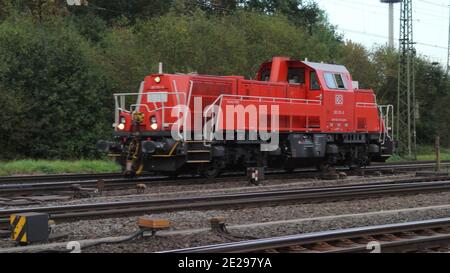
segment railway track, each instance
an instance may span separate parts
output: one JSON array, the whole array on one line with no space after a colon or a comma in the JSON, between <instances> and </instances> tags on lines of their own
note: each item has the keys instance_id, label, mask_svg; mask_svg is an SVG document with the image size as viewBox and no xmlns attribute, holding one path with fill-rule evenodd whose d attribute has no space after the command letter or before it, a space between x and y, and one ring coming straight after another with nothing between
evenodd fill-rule
<instances>
[{"instance_id":1,"label":"railway track","mask_svg":"<svg viewBox=\"0 0 450 273\"><path fill-rule=\"evenodd\" d=\"M245 241L167 251L162 253L332 253L393 252L431 251L442 248L448 248L450 245L450 217L440 219L374 226L347 229L312 233Z\"/></svg>"},{"instance_id":2,"label":"railway track","mask_svg":"<svg viewBox=\"0 0 450 273\"><path fill-rule=\"evenodd\" d=\"M103 180L104 184L104 190L109 190L130 189L130 187L140 183L153 186L160 185L171 186L191 184L209 184L229 181L229 179L246 181L247 179L243 175L236 173L229 173L215 179L208 179L197 176L188 176L180 177L175 179L161 176L147 177L143 177L132 179L123 179ZM84 181L73 181L51 182L44 182L21 184L12 184L0 185L0 196L24 196L30 194L34 194L72 190L73 186L76 185L87 188L93 188L97 187L98 180L88 180ZM310 178L317 177L317 172L313 172L309 170L304 170L293 173L284 173L280 171L269 172L266 177L274 177L287 179L300 178Z\"/></svg>"},{"instance_id":3,"label":"railway track","mask_svg":"<svg viewBox=\"0 0 450 273\"><path fill-rule=\"evenodd\" d=\"M88 180L108 179L112 180L114 179L123 180L123 174L119 173L101 173L99 174L67 174L59 175L25 176L0 176L0 185L14 184L15 185L21 184L55 182L63 182L67 181L71 182L90 181ZM431 168L435 167L435 161L411 161L409 162L400 162L380 163L376 163L371 166L364 168L367 170L371 170L395 168L399 167L406 170L408 169L425 168ZM444 168L446 167L450 167L450 161L443 161L442 163ZM156 175L149 173L145 173L141 176L146 177L153 177ZM158 178L164 178L164 176L158 176Z\"/></svg>"},{"instance_id":4,"label":"railway track","mask_svg":"<svg viewBox=\"0 0 450 273\"><path fill-rule=\"evenodd\" d=\"M135 179L123 179L121 174L74 175L60 176L38 176L36 181L32 180L33 177L14 178L0 178L0 196L23 196L33 194L38 194L72 190L74 184L87 188L98 187L97 181L103 180L105 186L104 190L109 190L126 189L139 183L158 185L178 185L210 183L225 182L231 178L244 180L247 179L238 173L226 173L222 177L212 180L194 176L187 176L174 179L161 176L154 176L147 174L143 177ZM435 163L429 162L407 162L394 164L391 163L368 166L363 170L370 171L377 171L390 170L403 171L434 168ZM267 177L290 179L295 178L313 178L319 176L318 172L311 169L300 169L293 173L284 173L280 171L272 171L267 173ZM443 166L450 167L450 162L444 162Z\"/></svg>"},{"instance_id":5,"label":"railway track","mask_svg":"<svg viewBox=\"0 0 450 273\"><path fill-rule=\"evenodd\" d=\"M98 174L74 174L52 175L26 176L8 176L0 177L0 184L18 184L34 182L34 183L43 182L52 182L75 181L81 181L99 179L118 179L123 178L123 174L119 173L100 173Z\"/></svg>"},{"instance_id":6,"label":"railway track","mask_svg":"<svg viewBox=\"0 0 450 273\"><path fill-rule=\"evenodd\" d=\"M275 205L288 202L329 202L333 201L368 198L391 195L399 195L423 193L446 191L450 191L450 178L420 179L413 179L405 181L396 181L381 183L360 184L332 187L305 188L297 189L253 192L234 194L208 195L201 196L152 200L140 200L86 204L17 208L0 210L0 228L8 228L8 219L10 215L27 212L39 212L48 213L52 219L60 221L70 221L82 219L109 217L126 215L126 216L167 211L222 208L238 208L243 206L262 205Z\"/></svg>"}]
</instances>

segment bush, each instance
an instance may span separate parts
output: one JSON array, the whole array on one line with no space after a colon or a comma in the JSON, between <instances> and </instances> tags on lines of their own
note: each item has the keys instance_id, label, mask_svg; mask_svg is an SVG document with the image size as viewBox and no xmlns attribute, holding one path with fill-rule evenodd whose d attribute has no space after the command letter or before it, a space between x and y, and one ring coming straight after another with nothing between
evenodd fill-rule
<instances>
[{"instance_id":1,"label":"bush","mask_svg":"<svg viewBox=\"0 0 450 273\"><path fill-rule=\"evenodd\" d=\"M101 63L99 55L76 31L59 21L35 24L26 18L15 17L0 24L0 80L2 84L0 100L14 111L3 111L3 120L8 121L2 125L2 148L1 158L29 157L34 158L66 158L89 157L95 155L94 146L97 140L107 134L109 128L108 124L110 119L108 114L113 107L109 80L98 63Z\"/></svg>"}]
</instances>

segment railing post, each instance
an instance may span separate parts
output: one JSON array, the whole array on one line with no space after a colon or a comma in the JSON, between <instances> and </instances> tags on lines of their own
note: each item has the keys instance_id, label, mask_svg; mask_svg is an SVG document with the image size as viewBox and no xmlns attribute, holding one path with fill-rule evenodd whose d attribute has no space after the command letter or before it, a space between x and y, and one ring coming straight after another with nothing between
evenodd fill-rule
<instances>
[{"instance_id":1,"label":"railing post","mask_svg":"<svg viewBox=\"0 0 450 273\"><path fill-rule=\"evenodd\" d=\"M115 105L115 119L114 128L116 128L118 124L119 118L119 108L120 108L118 99L117 95L114 95Z\"/></svg>"}]
</instances>

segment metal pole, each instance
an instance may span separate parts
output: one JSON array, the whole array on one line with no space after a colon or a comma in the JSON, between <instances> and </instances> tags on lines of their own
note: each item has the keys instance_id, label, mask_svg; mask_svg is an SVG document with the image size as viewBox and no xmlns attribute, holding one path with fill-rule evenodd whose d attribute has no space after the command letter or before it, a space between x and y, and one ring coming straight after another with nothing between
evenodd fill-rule
<instances>
[{"instance_id":1,"label":"metal pole","mask_svg":"<svg viewBox=\"0 0 450 273\"><path fill-rule=\"evenodd\" d=\"M389 47L393 48L394 46L394 3L389 3Z\"/></svg>"},{"instance_id":2,"label":"metal pole","mask_svg":"<svg viewBox=\"0 0 450 273\"><path fill-rule=\"evenodd\" d=\"M446 75L448 76L450 68L450 12L449 15L449 28L448 45L448 53L447 64ZM450 10L450 6L449 4L449 8Z\"/></svg>"},{"instance_id":3,"label":"metal pole","mask_svg":"<svg viewBox=\"0 0 450 273\"><path fill-rule=\"evenodd\" d=\"M398 151L399 155L406 155L410 157L416 156L416 125L415 127L416 119L415 76L414 66L415 58L415 53L413 37L413 29L412 0L404 0L401 2L400 15L400 27L399 52L400 56L399 65L398 90L397 99L397 136L399 144Z\"/></svg>"}]
</instances>

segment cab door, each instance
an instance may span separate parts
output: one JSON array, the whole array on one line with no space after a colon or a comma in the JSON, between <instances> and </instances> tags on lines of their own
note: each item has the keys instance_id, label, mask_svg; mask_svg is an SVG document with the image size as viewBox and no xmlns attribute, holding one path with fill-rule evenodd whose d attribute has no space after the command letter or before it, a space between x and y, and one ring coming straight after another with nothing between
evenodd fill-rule
<instances>
[{"instance_id":1,"label":"cab door","mask_svg":"<svg viewBox=\"0 0 450 273\"><path fill-rule=\"evenodd\" d=\"M306 97L309 100L322 100L323 96L322 90L319 79L316 71L309 71L307 84L308 84L308 89Z\"/></svg>"},{"instance_id":2,"label":"cab door","mask_svg":"<svg viewBox=\"0 0 450 273\"><path fill-rule=\"evenodd\" d=\"M288 74L288 80L287 78L288 86L288 98L297 99L305 99L306 97L306 89L305 85L306 81L305 69L303 68L290 68Z\"/></svg>"},{"instance_id":3,"label":"cab door","mask_svg":"<svg viewBox=\"0 0 450 273\"><path fill-rule=\"evenodd\" d=\"M323 99L323 90L318 77L317 72L311 70L307 71L307 83L306 98L307 100L322 101ZM322 127L322 112L315 112L314 115L307 115L305 118L305 127L310 131L314 130L319 131ZM309 105L313 105L315 103L308 103Z\"/></svg>"}]
</instances>

